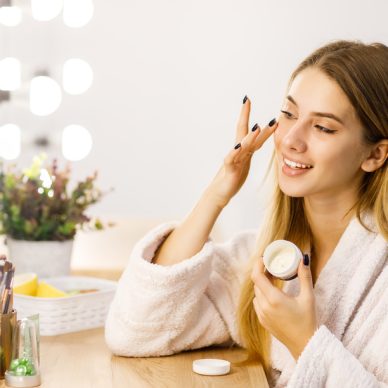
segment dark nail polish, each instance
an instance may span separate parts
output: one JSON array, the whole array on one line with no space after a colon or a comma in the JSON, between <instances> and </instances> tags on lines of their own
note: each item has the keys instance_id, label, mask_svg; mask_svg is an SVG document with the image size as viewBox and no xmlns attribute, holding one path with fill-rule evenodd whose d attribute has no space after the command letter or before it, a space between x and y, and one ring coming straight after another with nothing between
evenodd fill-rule
<instances>
[{"instance_id":1,"label":"dark nail polish","mask_svg":"<svg viewBox=\"0 0 388 388\"><path fill-rule=\"evenodd\" d=\"M246 94L243 100L243 104L245 104L248 98Z\"/></svg>"},{"instance_id":2,"label":"dark nail polish","mask_svg":"<svg viewBox=\"0 0 388 388\"><path fill-rule=\"evenodd\" d=\"M241 147L241 143L239 143L233 148L236 149L237 149Z\"/></svg>"},{"instance_id":3,"label":"dark nail polish","mask_svg":"<svg viewBox=\"0 0 388 388\"><path fill-rule=\"evenodd\" d=\"M303 260L303 264L306 266L308 266L310 261L309 255L308 254L304 254Z\"/></svg>"},{"instance_id":4,"label":"dark nail polish","mask_svg":"<svg viewBox=\"0 0 388 388\"><path fill-rule=\"evenodd\" d=\"M270 126L268 127L272 127L276 122L276 119L275 118L271 120L268 125Z\"/></svg>"},{"instance_id":5,"label":"dark nail polish","mask_svg":"<svg viewBox=\"0 0 388 388\"><path fill-rule=\"evenodd\" d=\"M258 129L258 124L257 123L253 126L252 131L252 132L256 131L257 127Z\"/></svg>"}]
</instances>

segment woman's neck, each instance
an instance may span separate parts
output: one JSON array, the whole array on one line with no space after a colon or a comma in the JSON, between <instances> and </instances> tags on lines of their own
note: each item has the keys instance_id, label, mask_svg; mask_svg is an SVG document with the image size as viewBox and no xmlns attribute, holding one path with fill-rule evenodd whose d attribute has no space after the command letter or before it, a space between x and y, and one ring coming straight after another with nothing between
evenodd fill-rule
<instances>
[{"instance_id":1,"label":"woman's neck","mask_svg":"<svg viewBox=\"0 0 388 388\"><path fill-rule=\"evenodd\" d=\"M330 257L339 240L354 214L354 211L350 211L355 202L355 196L345 195L327 198L315 198L305 197L305 207L306 215L312 234L312 248L317 259L325 261Z\"/></svg>"}]
</instances>

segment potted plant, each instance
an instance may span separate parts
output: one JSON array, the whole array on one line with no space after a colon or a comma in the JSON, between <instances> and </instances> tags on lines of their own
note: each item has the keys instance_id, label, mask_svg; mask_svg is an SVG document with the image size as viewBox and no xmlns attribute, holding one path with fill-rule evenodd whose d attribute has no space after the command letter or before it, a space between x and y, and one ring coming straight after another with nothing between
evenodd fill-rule
<instances>
[{"instance_id":1,"label":"potted plant","mask_svg":"<svg viewBox=\"0 0 388 388\"><path fill-rule=\"evenodd\" d=\"M14 263L17 273L28 272L34 272L43 277L68 275L70 271L70 262L74 236L79 228L85 228L97 230L102 229L103 225L98 219L93 221L85 213L87 208L101 199L103 193L95 187L96 173L77 183L72 190L69 190L70 168L59 169L56 160L44 168L45 155L34 157L32 165L23 171L18 170L15 166L7 167L1 166L0 177L0 233L5 234L8 247L10 260Z\"/></svg>"}]
</instances>

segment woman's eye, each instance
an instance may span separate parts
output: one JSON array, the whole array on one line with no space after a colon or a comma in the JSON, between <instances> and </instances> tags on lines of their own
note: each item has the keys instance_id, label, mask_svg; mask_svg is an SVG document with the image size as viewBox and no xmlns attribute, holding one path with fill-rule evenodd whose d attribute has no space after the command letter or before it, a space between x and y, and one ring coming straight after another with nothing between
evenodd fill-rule
<instances>
[{"instance_id":1,"label":"woman's eye","mask_svg":"<svg viewBox=\"0 0 388 388\"><path fill-rule=\"evenodd\" d=\"M328 128L324 127L320 125L315 125L315 126L319 131L324 132L330 134L332 134L336 132L336 130L332 130Z\"/></svg>"},{"instance_id":2,"label":"woman's eye","mask_svg":"<svg viewBox=\"0 0 388 388\"><path fill-rule=\"evenodd\" d=\"M282 112L286 117L287 118L291 118L293 117L292 113L289 112L284 110L281 110L281 114Z\"/></svg>"}]
</instances>

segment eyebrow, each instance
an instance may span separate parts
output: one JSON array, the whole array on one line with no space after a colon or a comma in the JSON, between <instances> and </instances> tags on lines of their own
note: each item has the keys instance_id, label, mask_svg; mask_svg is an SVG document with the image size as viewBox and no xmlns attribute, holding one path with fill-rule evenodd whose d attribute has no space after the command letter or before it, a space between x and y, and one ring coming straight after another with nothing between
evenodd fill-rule
<instances>
[{"instance_id":1,"label":"eyebrow","mask_svg":"<svg viewBox=\"0 0 388 388\"><path fill-rule=\"evenodd\" d=\"M344 122L337 116L331 113L323 112L312 112L312 115L315 116L329 118L334 120L338 122L343 125L344 125ZM287 95L287 99L296 106L298 107L298 105L294 98L290 95Z\"/></svg>"}]
</instances>

